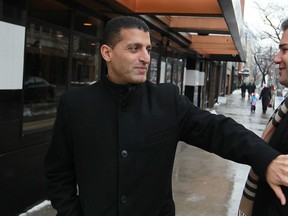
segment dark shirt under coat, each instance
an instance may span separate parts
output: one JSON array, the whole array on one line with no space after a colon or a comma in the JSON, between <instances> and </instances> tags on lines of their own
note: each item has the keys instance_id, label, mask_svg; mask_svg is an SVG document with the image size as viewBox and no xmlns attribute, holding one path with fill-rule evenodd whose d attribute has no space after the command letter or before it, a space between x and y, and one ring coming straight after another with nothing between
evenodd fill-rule
<instances>
[{"instance_id":1,"label":"dark shirt under coat","mask_svg":"<svg viewBox=\"0 0 288 216\"><path fill-rule=\"evenodd\" d=\"M184 96L179 94L179 90L177 86L170 84L155 85L149 82L138 85L115 85L105 78L95 84L75 91L68 92L62 96L60 101L51 145L46 158L47 194L59 216L154 216L175 216L175 208L172 196L172 173L175 154L178 141L183 141L187 143L217 154L225 158L239 162L252 165L255 171L260 177L264 177L268 164L280 153L267 147L259 137L231 119L202 110L195 106ZM79 196L77 190L77 184L79 188Z\"/></svg>"}]
</instances>

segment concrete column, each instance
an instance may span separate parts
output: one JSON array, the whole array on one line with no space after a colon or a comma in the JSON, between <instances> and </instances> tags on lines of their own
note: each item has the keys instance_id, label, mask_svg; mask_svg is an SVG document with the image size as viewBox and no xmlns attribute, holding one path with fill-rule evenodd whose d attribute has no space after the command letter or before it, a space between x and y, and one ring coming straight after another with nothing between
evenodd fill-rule
<instances>
[{"instance_id":1,"label":"concrete column","mask_svg":"<svg viewBox=\"0 0 288 216\"><path fill-rule=\"evenodd\" d=\"M216 88L217 76L217 66L213 61L211 65L210 81L209 84L210 82L209 93L209 99L208 108L213 108L213 107L215 103Z\"/></svg>"}]
</instances>

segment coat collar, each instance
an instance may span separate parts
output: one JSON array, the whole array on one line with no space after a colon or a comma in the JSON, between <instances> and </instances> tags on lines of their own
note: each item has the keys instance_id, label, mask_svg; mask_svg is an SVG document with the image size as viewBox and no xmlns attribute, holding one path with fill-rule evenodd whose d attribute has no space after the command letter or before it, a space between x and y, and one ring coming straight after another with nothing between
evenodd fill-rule
<instances>
[{"instance_id":1,"label":"coat collar","mask_svg":"<svg viewBox=\"0 0 288 216\"><path fill-rule=\"evenodd\" d=\"M109 80L107 76L105 74L101 79L104 85L111 94L118 100L122 101L127 99L134 94L139 87L143 85L141 84L117 84Z\"/></svg>"}]
</instances>

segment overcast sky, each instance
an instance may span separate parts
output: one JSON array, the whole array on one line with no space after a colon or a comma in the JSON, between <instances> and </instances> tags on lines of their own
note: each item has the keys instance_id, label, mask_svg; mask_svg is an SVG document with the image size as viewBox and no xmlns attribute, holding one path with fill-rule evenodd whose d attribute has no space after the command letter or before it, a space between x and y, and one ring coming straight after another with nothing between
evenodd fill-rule
<instances>
[{"instance_id":1,"label":"overcast sky","mask_svg":"<svg viewBox=\"0 0 288 216\"><path fill-rule=\"evenodd\" d=\"M279 5L281 8L281 4L284 7L288 7L288 1L286 0L245 0L244 20L244 21L256 28L263 27L263 25L264 25L260 15L259 10L255 4L255 2L256 2L261 5L262 8L264 8L269 4L267 3L271 3ZM277 11L274 12L277 13ZM288 18L288 13L287 16Z\"/></svg>"},{"instance_id":2,"label":"overcast sky","mask_svg":"<svg viewBox=\"0 0 288 216\"><path fill-rule=\"evenodd\" d=\"M266 23L265 25L261 15L262 11L258 7L260 4L260 8L264 10L266 14L269 14L269 18L274 26L280 27L281 22L286 18L286 13L288 15L288 0L245 0L244 17L244 22L248 25L249 31L253 33L254 36L256 36L258 42L264 45L270 44L274 46L278 46L277 41L276 43L271 39L265 38L267 39L261 39L268 31L271 35L275 35L274 29Z\"/></svg>"},{"instance_id":3,"label":"overcast sky","mask_svg":"<svg viewBox=\"0 0 288 216\"><path fill-rule=\"evenodd\" d=\"M244 20L246 22L250 25L248 26L259 27L259 23L261 26L263 23L263 22L260 15L259 10L255 4L255 0L245 0ZM267 5L267 2L270 0L261 0L261 5ZM275 1L277 0L273 0Z\"/></svg>"}]
</instances>

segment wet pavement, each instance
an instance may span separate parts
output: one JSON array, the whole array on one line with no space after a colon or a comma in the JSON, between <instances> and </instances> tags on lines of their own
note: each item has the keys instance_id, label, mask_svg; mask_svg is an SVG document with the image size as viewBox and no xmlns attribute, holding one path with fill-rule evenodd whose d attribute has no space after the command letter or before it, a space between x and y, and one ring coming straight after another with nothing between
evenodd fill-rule
<instances>
[{"instance_id":1,"label":"wet pavement","mask_svg":"<svg viewBox=\"0 0 288 216\"><path fill-rule=\"evenodd\" d=\"M176 156L173 174L173 191L176 208L176 216L236 216L238 207L246 177L249 170L248 166L239 164L225 160L215 155L187 145L183 143L179 143ZM230 96L224 97L220 97L212 112L216 111L219 114L223 114L232 118L260 136L269 118L273 112L273 108L268 108L266 114L262 114L262 108L261 101L257 101L256 112L251 114L248 97L242 98L240 93L237 89ZM27 212L20 215L23 216L55 216L56 213L47 200Z\"/></svg>"}]
</instances>

